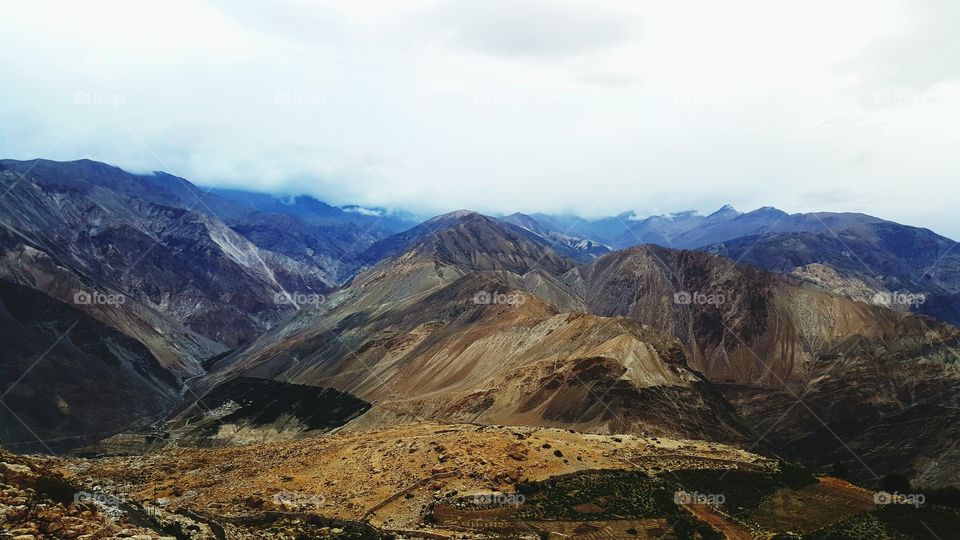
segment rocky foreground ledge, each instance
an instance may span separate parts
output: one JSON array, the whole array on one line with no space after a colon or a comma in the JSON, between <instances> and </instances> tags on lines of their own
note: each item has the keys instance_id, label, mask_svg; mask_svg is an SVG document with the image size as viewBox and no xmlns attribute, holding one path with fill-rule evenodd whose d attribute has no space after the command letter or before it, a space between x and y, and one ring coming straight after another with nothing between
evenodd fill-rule
<instances>
[{"instance_id":1,"label":"rocky foreground ledge","mask_svg":"<svg viewBox=\"0 0 960 540\"><path fill-rule=\"evenodd\" d=\"M723 468L758 471L775 469L776 462L726 445L696 441L580 433L557 429L456 424L412 424L385 429L335 434L301 440L216 448L169 448L146 455L90 459L16 455L0 451L3 484L0 488L0 520L4 523L2 540L131 538L154 539L296 538L303 534L343 538L459 537L463 534L429 522L436 503L454 497L513 492L519 484L591 471L622 470L653 472L672 469Z\"/></svg>"}]
</instances>

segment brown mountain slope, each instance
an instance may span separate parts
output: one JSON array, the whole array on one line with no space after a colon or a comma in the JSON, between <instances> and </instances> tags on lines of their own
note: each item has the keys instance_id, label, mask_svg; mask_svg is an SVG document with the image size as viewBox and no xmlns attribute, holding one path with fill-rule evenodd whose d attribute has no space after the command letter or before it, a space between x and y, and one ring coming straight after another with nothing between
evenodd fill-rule
<instances>
[{"instance_id":1,"label":"brown mountain slope","mask_svg":"<svg viewBox=\"0 0 960 540\"><path fill-rule=\"evenodd\" d=\"M676 343L661 337L629 319L598 317L582 313L561 313L541 299L479 276L465 276L431 293L375 313L354 311L346 305L314 320L306 314L281 338L266 336L218 369L218 379L240 374L335 388L375 404L375 413L394 419L419 417L490 424L539 425L573 428L584 431L669 434L706 437L717 440L743 441L748 434L731 409L699 375L689 370ZM476 304L478 294L510 299L512 303Z\"/></svg>"},{"instance_id":2,"label":"brown mountain slope","mask_svg":"<svg viewBox=\"0 0 960 540\"><path fill-rule=\"evenodd\" d=\"M300 313L290 323L216 364L215 373L195 386L199 393L228 378L247 375L336 388L373 403L373 409L357 421L374 425L419 417L488 423L563 426L582 430L652 432L734 440L747 432L722 398L695 371L722 389L757 434L770 430L765 440L792 457L818 465L845 448L846 439L862 438L894 448L896 442L886 420L917 437L937 426L937 412L956 406L950 392L920 392L923 387L950 387L960 379L949 365L948 346L957 341L957 330L934 321L861 303L714 255L644 246L613 253L559 275L522 254L531 248L516 246L481 216L467 215L357 277L349 287L330 296L327 304ZM915 475L923 459L945 449L942 438L926 436L911 445L900 445L896 460L877 455L875 476L905 470ZM876 384L892 361L905 377L881 388ZM899 415L902 407L916 407L913 425ZM472 252L484 248L477 238L495 242L487 255ZM891 392L898 396L896 404L885 396ZM763 444L759 434L749 444Z\"/></svg>"},{"instance_id":3,"label":"brown mountain slope","mask_svg":"<svg viewBox=\"0 0 960 540\"><path fill-rule=\"evenodd\" d=\"M814 363L822 357L840 354L861 341L897 341L908 339L935 341L953 335L956 330L928 319L914 317L876 306L868 306L816 288L804 286L777 275L736 264L728 259L702 253L647 246L639 246L608 255L568 273L563 278L583 300L591 312L606 316L629 316L665 333L676 336L682 342L692 367L701 371L713 382L780 387L788 385L798 388L810 380Z\"/></svg>"},{"instance_id":4,"label":"brown mountain slope","mask_svg":"<svg viewBox=\"0 0 960 540\"><path fill-rule=\"evenodd\" d=\"M576 263L572 258L559 252L560 246L526 229L467 210L461 210L435 217L409 230L375 243L361 256L370 265L388 259L394 258L419 247L448 263L459 263L478 271L488 270L509 271L522 274L534 268L542 268L552 273L559 273L573 267Z\"/></svg>"},{"instance_id":5,"label":"brown mountain slope","mask_svg":"<svg viewBox=\"0 0 960 540\"><path fill-rule=\"evenodd\" d=\"M368 310L374 312L391 308L396 302L411 302L468 274L483 275L507 286L532 292L556 305L566 309L582 308L582 304L558 277L575 266L574 261L559 254L542 239L524 230L472 212L459 212L438 217L425 223L416 236L417 228L392 238L392 243L401 243L409 249L396 256L385 260L357 276L348 287L336 293L322 309L330 309L348 305L352 311Z\"/></svg>"},{"instance_id":6,"label":"brown mountain slope","mask_svg":"<svg viewBox=\"0 0 960 540\"><path fill-rule=\"evenodd\" d=\"M814 465L850 471L851 477L874 484L889 474L901 475L913 481L917 487L953 485L960 487L960 453L956 444L960 437L960 358L956 357L957 341L955 337L945 343L922 343L910 340L897 342L861 343L842 355L821 358L811 366L810 382L793 392L752 386L721 385L720 389L756 431L765 434L764 441L771 446Z\"/></svg>"},{"instance_id":7,"label":"brown mountain slope","mask_svg":"<svg viewBox=\"0 0 960 540\"><path fill-rule=\"evenodd\" d=\"M956 430L950 426L958 406L960 330L936 321L862 303L712 255L645 246L613 253L570 272L563 278L594 313L609 316L628 316L679 339L691 364L719 387L756 432L767 434L763 440L786 455L820 467L840 463L859 479L875 483L888 474L903 474L929 486L957 483Z\"/></svg>"},{"instance_id":8,"label":"brown mountain slope","mask_svg":"<svg viewBox=\"0 0 960 540\"><path fill-rule=\"evenodd\" d=\"M724 440L742 440L747 432L721 397L697 374L689 370L677 344L628 319L599 317L579 312L564 313L543 298L560 298L564 309L579 302L556 276L573 263L512 226L475 214L465 214L418 242L408 251L359 275L349 287L330 296L326 304L303 312L287 324L213 366L213 374L197 383L194 390L201 393L234 376L256 376L346 391L374 404L373 414L391 418L418 417L462 421L562 426L595 431L667 433L704 436ZM519 290L526 285L538 295Z\"/></svg>"}]
</instances>

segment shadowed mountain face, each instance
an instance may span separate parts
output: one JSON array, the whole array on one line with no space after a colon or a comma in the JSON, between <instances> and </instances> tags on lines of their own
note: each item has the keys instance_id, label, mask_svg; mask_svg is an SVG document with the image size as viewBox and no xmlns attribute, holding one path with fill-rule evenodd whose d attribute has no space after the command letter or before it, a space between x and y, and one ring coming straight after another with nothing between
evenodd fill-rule
<instances>
[{"instance_id":1,"label":"shadowed mountain face","mask_svg":"<svg viewBox=\"0 0 960 540\"><path fill-rule=\"evenodd\" d=\"M276 300L285 291L323 294L334 285L334 280L320 268L256 246L210 212L200 211L204 203L200 198L188 206L184 192L197 188L180 186L169 180L132 175L118 169L93 162L54 163L2 162L0 186L9 191L0 202L3 209L3 274L7 279L36 288L65 301L84 289L62 290L65 281L106 294L121 294L140 306L139 310L170 321L169 325L185 328L175 334L192 333L229 348L252 338L290 312L292 307ZM153 326L131 322L118 325L125 327ZM97 310L88 304L81 306L97 317ZM177 190L166 190L158 184L179 186ZM169 348L183 349L178 338ZM126 310L126 315L138 317L136 310Z\"/></svg>"},{"instance_id":2,"label":"shadowed mountain face","mask_svg":"<svg viewBox=\"0 0 960 540\"><path fill-rule=\"evenodd\" d=\"M374 239L384 238L411 228L419 224L412 215L392 214L382 209L367 209L355 206L341 208L333 206L308 196L282 197L266 194L227 189L212 188L209 192L220 197L240 204L263 213L274 214L287 214L298 218L308 224L331 228L335 230L349 224L355 226L356 230L369 234Z\"/></svg>"},{"instance_id":3,"label":"shadowed mountain face","mask_svg":"<svg viewBox=\"0 0 960 540\"><path fill-rule=\"evenodd\" d=\"M4 384L0 391L0 441L19 451L63 450L97 440L142 418L160 415L177 403L179 384L175 375L162 367L146 347L75 308L25 287L0 281L0 378Z\"/></svg>"},{"instance_id":4,"label":"shadowed mountain face","mask_svg":"<svg viewBox=\"0 0 960 540\"><path fill-rule=\"evenodd\" d=\"M803 232L750 236L708 246L705 250L739 260L756 267L793 275L813 284L860 301L923 314L954 324L960 323L960 253L955 248L955 242L927 230L886 222L862 224L824 233Z\"/></svg>"},{"instance_id":5,"label":"shadowed mountain face","mask_svg":"<svg viewBox=\"0 0 960 540\"><path fill-rule=\"evenodd\" d=\"M520 213L515 213L500 219L505 222L515 225L534 233L550 241L554 249L581 262L587 262L611 251L610 247L595 240L581 238L564 233L549 230L531 216Z\"/></svg>"},{"instance_id":6,"label":"shadowed mountain face","mask_svg":"<svg viewBox=\"0 0 960 540\"><path fill-rule=\"evenodd\" d=\"M809 464L827 469L848 470L852 478L873 484L892 473L912 480L916 486L956 485L960 476L960 460L953 451L960 434L957 411L960 406L960 360L956 355L959 340L955 336L945 343L910 344L909 342L870 344L841 356L822 358L811 367L811 382L793 392L745 386L721 385L720 389L755 430L764 435L763 442Z\"/></svg>"}]
</instances>

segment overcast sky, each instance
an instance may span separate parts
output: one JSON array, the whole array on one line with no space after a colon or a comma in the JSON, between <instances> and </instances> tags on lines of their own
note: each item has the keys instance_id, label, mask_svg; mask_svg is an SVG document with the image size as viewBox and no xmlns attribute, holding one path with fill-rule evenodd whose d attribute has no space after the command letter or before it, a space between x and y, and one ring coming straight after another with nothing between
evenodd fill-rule
<instances>
[{"instance_id":1,"label":"overcast sky","mask_svg":"<svg viewBox=\"0 0 960 540\"><path fill-rule=\"evenodd\" d=\"M485 212L572 212L591 217L631 210L643 215L693 208L707 213L728 202L744 211L769 204L790 211L862 211L960 238L960 173L960 1L745 2L494 0L339 2L280 0L53 2L32 0L6 4L0 23L0 155L13 158L98 159L136 171L165 170L204 185L311 194L329 202L406 209L426 216L464 207Z\"/></svg>"}]
</instances>

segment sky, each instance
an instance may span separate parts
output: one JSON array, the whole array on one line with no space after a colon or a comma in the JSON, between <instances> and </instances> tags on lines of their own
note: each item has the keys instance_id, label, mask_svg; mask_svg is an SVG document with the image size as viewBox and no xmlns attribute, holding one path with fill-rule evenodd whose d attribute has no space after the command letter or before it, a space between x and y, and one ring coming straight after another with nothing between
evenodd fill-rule
<instances>
[{"instance_id":1,"label":"sky","mask_svg":"<svg viewBox=\"0 0 960 540\"><path fill-rule=\"evenodd\" d=\"M692 209L707 213L729 202L742 211L770 205L789 211L860 211L960 238L956 207L960 190L960 1L942 1L672 2L531 0L273 1L206 0L53 2L35 0L8 4L0 21L0 156L10 158L97 159L137 172L164 170L200 185L315 196L330 203L383 207L427 216L465 207L486 213L547 212L597 217L631 210L642 216Z\"/></svg>"}]
</instances>

